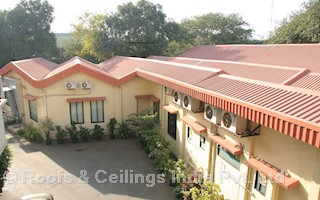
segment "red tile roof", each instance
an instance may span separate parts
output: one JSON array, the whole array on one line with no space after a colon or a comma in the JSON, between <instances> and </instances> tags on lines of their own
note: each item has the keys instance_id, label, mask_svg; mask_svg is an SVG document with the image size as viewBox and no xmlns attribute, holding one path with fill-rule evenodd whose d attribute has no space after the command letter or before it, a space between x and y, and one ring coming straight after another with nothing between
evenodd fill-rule
<instances>
[{"instance_id":1,"label":"red tile roof","mask_svg":"<svg viewBox=\"0 0 320 200\"><path fill-rule=\"evenodd\" d=\"M56 68L59 65L55 63L47 60L43 58L31 58L33 59L28 59L16 61L11 62L14 66L18 68L22 71L26 73L31 78L35 80L40 80L44 77L50 72Z\"/></svg>"},{"instance_id":2,"label":"red tile roof","mask_svg":"<svg viewBox=\"0 0 320 200\"><path fill-rule=\"evenodd\" d=\"M295 82L292 85L292 86L300 88L315 90L320 91L320 73L311 73L299 79Z\"/></svg>"},{"instance_id":3,"label":"red tile roof","mask_svg":"<svg viewBox=\"0 0 320 200\"><path fill-rule=\"evenodd\" d=\"M320 58L319 54L320 52L320 44L278 44L274 45L212 45L198 46L191 49L179 55L180 57L197 58L201 59L220 60L243 62L281 66L295 67L302 68L306 68L313 72L320 73L320 66L319 68Z\"/></svg>"},{"instance_id":4,"label":"red tile roof","mask_svg":"<svg viewBox=\"0 0 320 200\"><path fill-rule=\"evenodd\" d=\"M309 70L302 68L296 68L279 66L263 65L264 64L247 63L230 61L218 60L194 59L192 58L176 57L150 56L149 59L154 59L187 64L202 66L224 70L227 73L236 76L257 80L274 83L283 84L288 84L309 72Z\"/></svg>"}]
</instances>

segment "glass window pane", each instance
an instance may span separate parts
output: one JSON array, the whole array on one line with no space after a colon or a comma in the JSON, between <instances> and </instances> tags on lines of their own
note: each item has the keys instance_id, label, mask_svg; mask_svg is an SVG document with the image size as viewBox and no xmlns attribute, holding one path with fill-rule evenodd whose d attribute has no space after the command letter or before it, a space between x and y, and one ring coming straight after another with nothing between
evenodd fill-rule
<instances>
[{"instance_id":1,"label":"glass window pane","mask_svg":"<svg viewBox=\"0 0 320 200\"><path fill-rule=\"evenodd\" d=\"M97 106L97 102L95 101L91 101L91 122L95 123L95 121L96 123L98 119L97 118L97 108L96 110Z\"/></svg>"},{"instance_id":2,"label":"glass window pane","mask_svg":"<svg viewBox=\"0 0 320 200\"><path fill-rule=\"evenodd\" d=\"M98 113L98 120L99 122L103 122L104 120L104 114L103 105L103 101L98 101L97 103L98 107L97 105Z\"/></svg>"},{"instance_id":3,"label":"glass window pane","mask_svg":"<svg viewBox=\"0 0 320 200\"><path fill-rule=\"evenodd\" d=\"M240 165L240 161L239 157L234 155L230 152L219 145L218 146L218 155L228 162L230 164L238 169L239 169Z\"/></svg>"},{"instance_id":4,"label":"glass window pane","mask_svg":"<svg viewBox=\"0 0 320 200\"><path fill-rule=\"evenodd\" d=\"M31 101L29 101L29 108L30 114L30 118L35 121L38 121L37 110L37 104L35 100Z\"/></svg>"},{"instance_id":5,"label":"glass window pane","mask_svg":"<svg viewBox=\"0 0 320 200\"><path fill-rule=\"evenodd\" d=\"M71 114L70 112L71 116L71 122L77 123L77 114L76 107L76 103L70 103L70 110Z\"/></svg>"},{"instance_id":6,"label":"glass window pane","mask_svg":"<svg viewBox=\"0 0 320 200\"><path fill-rule=\"evenodd\" d=\"M83 115L83 103L82 102L78 102L77 105L77 115L78 119L77 123L83 123L84 122Z\"/></svg>"}]
</instances>

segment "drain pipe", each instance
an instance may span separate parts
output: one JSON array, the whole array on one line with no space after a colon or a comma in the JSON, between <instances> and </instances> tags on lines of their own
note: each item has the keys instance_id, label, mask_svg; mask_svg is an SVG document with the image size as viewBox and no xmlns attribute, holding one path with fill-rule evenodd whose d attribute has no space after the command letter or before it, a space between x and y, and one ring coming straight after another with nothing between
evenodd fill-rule
<instances>
[{"instance_id":1,"label":"drain pipe","mask_svg":"<svg viewBox=\"0 0 320 200\"><path fill-rule=\"evenodd\" d=\"M47 108L48 110L47 103L47 95L45 90L43 89L39 90L43 93L43 99L45 107L45 115L47 119L48 117L48 112Z\"/></svg>"}]
</instances>

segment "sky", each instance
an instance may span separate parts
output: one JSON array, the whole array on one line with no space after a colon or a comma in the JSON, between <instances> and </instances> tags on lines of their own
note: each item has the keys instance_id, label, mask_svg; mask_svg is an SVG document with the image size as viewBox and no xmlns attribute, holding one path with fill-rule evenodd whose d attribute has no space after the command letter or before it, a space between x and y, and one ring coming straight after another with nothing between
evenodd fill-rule
<instances>
[{"instance_id":1,"label":"sky","mask_svg":"<svg viewBox=\"0 0 320 200\"><path fill-rule=\"evenodd\" d=\"M182 19L211 12L219 12L224 14L239 13L254 31L254 38L259 39L265 39L273 29L277 27L283 18L290 16L291 13L300 9L302 4L308 0L148 0L154 3L162 4L164 13L170 18L178 22ZM78 17L81 16L84 12L103 13L116 11L117 5L129 2L131 0L48 0L50 4L55 8L54 17L55 19L51 27L53 32L58 33L72 32L72 24L76 24L78 21ZM0 10L8 9L12 9L20 0L0 0ZM132 0L132 2L137 2L137 0Z\"/></svg>"}]
</instances>

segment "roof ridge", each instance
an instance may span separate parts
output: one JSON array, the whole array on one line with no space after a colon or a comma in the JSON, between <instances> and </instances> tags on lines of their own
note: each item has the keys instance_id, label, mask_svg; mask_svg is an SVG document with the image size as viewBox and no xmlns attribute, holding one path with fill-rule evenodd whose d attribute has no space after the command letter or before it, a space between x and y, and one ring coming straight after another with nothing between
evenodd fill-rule
<instances>
[{"instance_id":1,"label":"roof ridge","mask_svg":"<svg viewBox=\"0 0 320 200\"><path fill-rule=\"evenodd\" d=\"M185 68L201 70L205 71L214 72L216 73L221 72L227 74L224 70L216 68L207 67L203 66L200 66L188 64L177 63L166 61L150 59L144 58L140 58L139 60L141 59L145 61L151 61L149 62L164 64L171 65L179 67L183 67Z\"/></svg>"},{"instance_id":2,"label":"roof ridge","mask_svg":"<svg viewBox=\"0 0 320 200\"><path fill-rule=\"evenodd\" d=\"M302 71L307 70L307 68L293 67L287 66L275 65L261 64L257 63L241 62L237 61L221 60L202 59L194 58L182 57L178 56L179 57L169 57L167 58L172 58L190 60L206 62L216 62L221 63L234 64L245 65L261 67L271 68L282 69L293 70L298 71ZM155 57L167 57L165 56L152 56ZM194 64L198 66L202 63L200 63Z\"/></svg>"},{"instance_id":3,"label":"roof ridge","mask_svg":"<svg viewBox=\"0 0 320 200\"><path fill-rule=\"evenodd\" d=\"M295 87L290 85L286 85L273 83L262 81L256 80L240 77L235 76L227 74L220 74L217 76L221 77L234 80L245 82L253 84L265 86L275 88L293 92L297 92L314 96L319 96L320 98L320 92L315 92L315 90L308 89Z\"/></svg>"}]
</instances>

